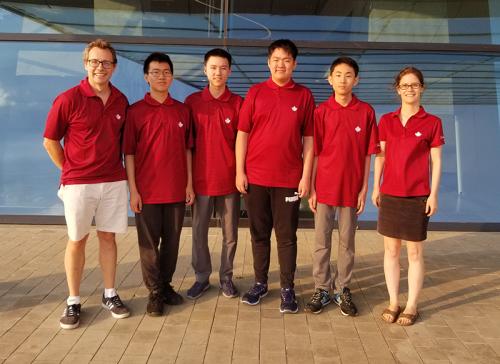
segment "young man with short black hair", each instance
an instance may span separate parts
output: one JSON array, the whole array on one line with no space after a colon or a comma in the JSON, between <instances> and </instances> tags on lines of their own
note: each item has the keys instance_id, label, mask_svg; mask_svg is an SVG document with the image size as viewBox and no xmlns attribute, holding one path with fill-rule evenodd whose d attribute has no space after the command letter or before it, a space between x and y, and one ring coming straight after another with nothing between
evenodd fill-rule
<instances>
[{"instance_id":1,"label":"young man with short black hair","mask_svg":"<svg viewBox=\"0 0 500 364\"><path fill-rule=\"evenodd\" d=\"M124 152L130 192L130 207L135 214L142 270L144 282L150 293L146 313L151 316L159 316L163 314L163 303L179 306L184 300L173 288L171 283L178 257L179 243L185 212L185 206L193 203L195 198L192 185L191 166L191 150L192 144L190 115L187 107L170 96L169 89L173 81L173 65L168 55L156 52L149 55L144 62L144 77L150 88L150 92L141 100L133 104L129 109L124 136Z\"/></svg>"},{"instance_id":2,"label":"young man with short black hair","mask_svg":"<svg viewBox=\"0 0 500 364\"><path fill-rule=\"evenodd\" d=\"M315 105L311 91L305 87L294 82L292 76L297 64L298 49L291 40L281 39L272 43L268 48L268 66L272 76L265 82L252 86L248 92L240 112L240 116L236 146L236 158L237 168L236 185L239 191L244 194L249 217L255 277L255 284L242 296L242 302L255 306L268 292L268 274L270 262L271 234L273 227L276 235L280 273L281 299L280 312L296 313L298 309L294 288L294 276L296 268L298 219L300 198L307 197L309 193L313 154L313 116Z\"/></svg>"},{"instance_id":3,"label":"young man with short black hair","mask_svg":"<svg viewBox=\"0 0 500 364\"><path fill-rule=\"evenodd\" d=\"M214 210L220 219L222 231L222 241L221 260L219 272L219 282L223 295L230 298L238 296L238 291L233 282L233 262L236 250L240 207L240 196L234 184L236 173L235 156L234 152L239 112L242 101L241 97L231 92L227 86L227 81L231 71L232 56L224 49L216 48L206 52L204 59L204 72L207 76L208 84L204 89L189 96L184 103L190 108L193 124L194 147L193 152L193 180L196 200L192 208L192 264L197 280L187 292L187 297L193 299L200 297L209 287L209 278L212 268L208 243L208 231L210 219Z\"/></svg>"}]
</instances>

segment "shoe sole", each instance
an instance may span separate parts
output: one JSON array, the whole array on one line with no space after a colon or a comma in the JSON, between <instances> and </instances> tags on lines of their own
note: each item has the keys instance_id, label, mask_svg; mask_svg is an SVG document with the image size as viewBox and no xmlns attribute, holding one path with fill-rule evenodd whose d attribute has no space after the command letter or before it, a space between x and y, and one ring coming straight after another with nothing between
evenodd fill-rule
<instances>
[{"instance_id":1,"label":"shoe sole","mask_svg":"<svg viewBox=\"0 0 500 364\"><path fill-rule=\"evenodd\" d=\"M293 311L288 309L282 310L280 307L280 313L290 313L294 314L298 312L298 306L297 309Z\"/></svg>"},{"instance_id":2,"label":"shoe sole","mask_svg":"<svg viewBox=\"0 0 500 364\"><path fill-rule=\"evenodd\" d=\"M239 296L239 295L238 293L234 295L228 295L223 292L222 291L223 296L227 298L235 298Z\"/></svg>"},{"instance_id":3,"label":"shoe sole","mask_svg":"<svg viewBox=\"0 0 500 364\"><path fill-rule=\"evenodd\" d=\"M63 329L69 330L71 329L75 329L79 327L79 322L78 322L74 324L66 324L60 323L60 327Z\"/></svg>"},{"instance_id":4,"label":"shoe sole","mask_svg":"<svg viewBox=\"0 0 500 364\"><path fill-rule=\"evenodd\" d=\"M147 315L151 317L159 317L163 315L163 312L146 312Z\"/></svg>"},{"instance_id":5,"label":"shoe sole","mask_svg":"<svg viewBox=\"0 0 500 364\"><path fill-rule=\"evenodd\" d=\"M205 288L196 296L191 296L188 294L186 294L186 297L192 300L194 300L202 296L204 293L205 292L212 286L208 285L207 284L206 288Z\"/></svg>"},{"instance_id":6,"label":"shoe sole","mask_svg":"<svg viewBox=\"0 0 500 364\"><path fill-rule=\"evenodd\" d=\"M268 291L264 294L259 296L259 298L256 303L251 303L247 301L244 301L242 298L241 302L249 305L254 306L260 303L261 298L265 297L266 295L267 297Z\"/></svg>"},{"instance_id":7,"label":"shoe sole","mask_svg":"<svg viewBox=\"0 0 500 364\"><path fill-rule=\"evenodd\" d=\"M341 307L341 302L338 302L335 300L332 301L339 306L340 310L340 312L343 316L347 317L352 316L350 317L354 317L358 315L358 313L353 314L344 312Z\"/></svg>"},{"instance_id":8,"label":"shoe sole","mask_svg":"<svg viewBox=\"0 0 500 364\"><path fill-rule=\"evenodd\" d=\"M103 303L102 302L102 307L108 310L111 314L113 318L119 319L126 318L130 316L130 312L125 313L121 314L117 314L113 312Z\"/></svg>"}]
</instances>

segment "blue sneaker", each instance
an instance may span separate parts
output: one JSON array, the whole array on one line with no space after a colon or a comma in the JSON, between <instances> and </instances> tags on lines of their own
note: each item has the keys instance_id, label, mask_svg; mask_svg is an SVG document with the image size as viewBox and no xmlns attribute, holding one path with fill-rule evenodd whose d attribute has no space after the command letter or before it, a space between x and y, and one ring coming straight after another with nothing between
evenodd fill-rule
<instances>
[{"instance_id":1,"label":"blue sneaker","mask_svg":"<svg viewBox=\"0 0 500 364\"><path fill-rule=\"evenodd\" d=\"M210 288L210 285L208 281L202 282L200 282L196 281L190 289L188 289L186 296L191 299L196 299L200 297L204 292Z\"/></svg>"},{"instance_id":2,"label":"blue sneaker","mask_svg":"<svg viewBox=\"0 0 500 364\"><path fill-rule=\"evenodd\" d=\"M282 288L281 291L281 297L280 312L283 313L297 313L298 311L298 306L294 290L291 288Z\"/></svg>"},{"instance_id":3,"label":"blue sneaker","mask_svg":"<svg viewBox=\"0 0 500 364\"><path fill-rule=\"evenodd\" d=\"M315 314L318 314L322 312L323 307L327 306L331 301L331 298L329 294L326 290L319 288L318 287L313 295L310 300L306 305L305 310L311 312Z\"/></svg>"},{"instance_id":4,"label":"blue sneaker","mask_svg":"<svg viewBox=\"0 0 500 364\"><path fill-rule=\"evenodd\" d=\"M244 303L251 305L255 305L259 303L261 298L267 295L268 293L268 288L267 284L257 282L257 283L246 292L241 299L241 302Z\"/></svg>"},{"instance_id":5,"label":"blue sneaker","mask_svg":"<svg viewBox=\"0 0 500 364\"><path fill-rule=\"evenodd\" d=\"M231 279L227 279L229 280L222 280L220 283L220 287L222 291L223 296L229 298L234 298L238 296L239 294L238 290Z\"/></svg>"}]
</instances>

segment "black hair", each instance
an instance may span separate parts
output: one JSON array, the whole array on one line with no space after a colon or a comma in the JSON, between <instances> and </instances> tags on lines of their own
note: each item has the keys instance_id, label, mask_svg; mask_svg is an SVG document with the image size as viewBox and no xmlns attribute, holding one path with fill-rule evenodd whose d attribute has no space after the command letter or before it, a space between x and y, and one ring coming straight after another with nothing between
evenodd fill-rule
<instances>
[{"instance_id":1,"label":"black hair","mask_svg":"<svg viewBox=\"0 0 500 364\"><path fill-rule=\"evenodd\" d=\"M295 61L298 55L298 49L297 47L291 40L287 39L280 39L271 43L268 48L268 58L270 58L272 54L275 50L280 48L284 50L291 55Z\"/></svg>"},{"instance_id":2,"label":"black hair","mask_svg":"<svg viewBox=\"0 0 500 364\"><path fill-rule=\"evenodd\" d=\"M149 71L149 66L151 62L155 61L161 63L166 63L170 66L170 70L173 74L174 70L173 68L173 64L169 56L163 53L159 52L153 52L145 59L143 67L144 74L147 74Z\"/></svg>"},{"instance_id":3,"label":"black hair","mask_svg":"<svg viewBox=\"0 0 500 364\"><path fill-rule=\"evenodd\" d=\"M210 57L218 57L225 58L228 62L230 68L232 63L232 58L230 54L230 53L223 49L219 48L215 48L210 50L204 55L204 64L206 65Z\"/></svg>"},{"instance_id":4,"label":"black hair","mask_svg":"<svg viewBox=\"0 0 500 364\"><path fill-rule=\"evenodd\" d=\"M337 58L332 62L329 72L330 75L334 71L335 67L341 64L345 64L351 67L354 71L355 77L357 77L359 72L359 66L357 62L353 59L350 57L345 56L342 56Z\"/></svg>"}]
</instances>

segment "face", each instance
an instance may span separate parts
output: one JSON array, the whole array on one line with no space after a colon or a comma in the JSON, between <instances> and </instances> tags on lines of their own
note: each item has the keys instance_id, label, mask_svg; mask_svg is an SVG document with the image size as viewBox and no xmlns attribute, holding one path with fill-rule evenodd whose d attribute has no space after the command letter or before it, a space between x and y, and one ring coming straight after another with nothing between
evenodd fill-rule
<instances>
[{"instance_id":1,"label":"face","mask_svg":"<svg viewBox=\"0 0 500 364\"><path fill-rule=\"evenodd\" d=\"M168 63L163 62L151 61L149 65L148 73L144 75L145 80L150 86L151 91L161 93L167 92L170 86L173 81L173 75L171 71L170 67Z\"/></svg>"},{"instance_id":2,"label":"face","mask_svg":"<svg viewBox=\"0 0 500 364\"><path fill-rule=\"evenodd\" d=\"M116 66L113 62L113 57L111 52L107 49L102 49L97 47L93 47L89 52L88 58L84 65L88 78L90 85L96 85L101 86L105 85L110 81L111 77L115 70Z\"/></svg>"},{"instance_id":3,"label":"face","mask_svg":"<svg viewBox=\"0 0 500 364\"><path fill-rule=\"evenodd\" d=\"M336 65L334 69L328 78L329 83L333 88L336 95L345 96L350 95L354 86L358 85L359 78L355 74L354 68L346 64L342 63L337 65Z\"/></svg>"},{"instance_id":4,"label":"face","mask_svg":"<svg viewBox=\"0 0 500 364\"><path fill-rule=\"evenodd\" d=\"M423 92L423 87L420 82L417 76L411 73L403 76L400 80L399 84L397 88L397 92L400 96L403 103L410 104L420 103L421 96Z\"/></svg>"},{"instance_id":5,"label":"face","mask_svg":"<svg viewBox=\"0 0 500 364\"><path fill-rule=\"evenodd\" d=\"M292 55L285 50L281 48L276 48L268 59L268 66L270 70L273 81L278 84L283 85L290 81L292 77L293 72L297 65L296 60L293 59Z\"/></svg>"},{"instance_id":6,"label":"face","mask_svg":"<svg viewBox=\"0 0 500 364\"><path fill-rule=\"evenodd\" d=\"M206 74L209 84L216 87L222 87L226 85L228 78L231 73L231 69L228 61L226 58L214 56L210 56L204 67L204 73Z\"/></svg>"}]
</instances>

